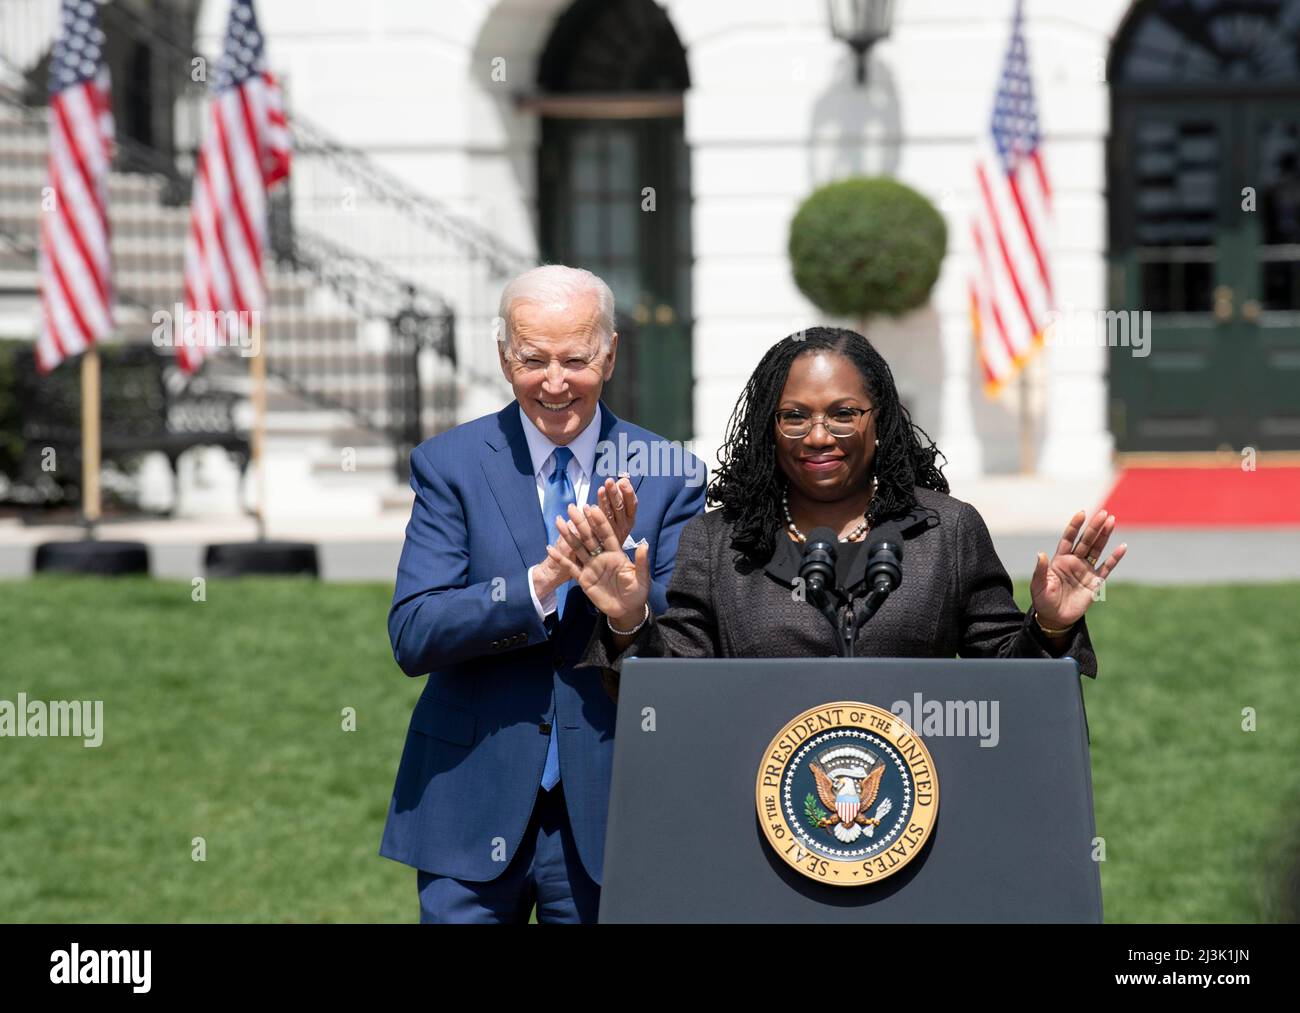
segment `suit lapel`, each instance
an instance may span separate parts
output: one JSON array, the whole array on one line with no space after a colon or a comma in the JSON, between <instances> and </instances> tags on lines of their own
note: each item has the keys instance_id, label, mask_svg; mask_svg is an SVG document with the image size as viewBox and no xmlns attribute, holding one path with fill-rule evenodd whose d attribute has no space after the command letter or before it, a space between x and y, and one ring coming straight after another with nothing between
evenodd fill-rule
<instances>
[{"instance_id":1,"label":"suit lapel","mask_svg":"<svg viewBox=\"0 0 1300 1013\"><path fill-rule=\"evenodd\" d=\"M497 415L499 429L486 440L493 451L481 463L490 489L505 519L506 526L518 549L525 566L532 566L546 557L547 533L540 509L530 453L519 416L520 407L514 400Z\"/></svg>"},{"instance_id":2,"label":"suit lapel","mask_svg":"<svg viewBox=\"0 0 1300 1013\"><path fill-rule=\"evenodd\" d=\"M855 589L865 581L869 559L868 546L878 534L885 534L904 549L904 564L906 552L906 541L916 537L922 532L940 523L937 512L917 504L908 511L880 523L874 531L859 548L845 577L845 588Z\"/></svg>"},{"instance_id":3,"label":"suit lapel","mask_svg":"<svg viewBox=\"0 0 1300 1013\"><path fill-rule=\"evenodd\" d=\"M773 554L764 567L765 571L786 587L791 586L797 576L802 559L802 547L797 545L787 536L784 529L779 529L775 537Z\"/></svg>"},{"instance_id":4,"label":"suit lapel","mask_svg":"<svg viewBox=\"0 0 1300 1013\"><path fill-rule=\"evenodd\" d=\"M589 488L589 503L598 503L595 493L597 487L610 477L617 479L620 472L627 471L634 490L638 492L642 480L648 470L646 457L648 453L643 441L632 436L628 425L612 413L602 400L600 438L597 445L592 478Z\"/></svg>"}]
</instances>

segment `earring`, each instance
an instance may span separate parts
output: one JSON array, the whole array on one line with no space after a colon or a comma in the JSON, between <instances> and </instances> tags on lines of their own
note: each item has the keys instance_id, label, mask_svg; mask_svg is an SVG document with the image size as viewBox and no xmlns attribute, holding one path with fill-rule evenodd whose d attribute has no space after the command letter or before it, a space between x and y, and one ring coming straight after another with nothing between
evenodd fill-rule
<instances>
[{"instance_id":1,"label":"earring","mask_svg":"<svg viewBox=\"0 0 1300 1013\"><path fill-rule=\"evenodd\" d=\"M878 449L879 445L879 440L877 437L875 440L875 445Z\"/></svg>"}]
</instances>

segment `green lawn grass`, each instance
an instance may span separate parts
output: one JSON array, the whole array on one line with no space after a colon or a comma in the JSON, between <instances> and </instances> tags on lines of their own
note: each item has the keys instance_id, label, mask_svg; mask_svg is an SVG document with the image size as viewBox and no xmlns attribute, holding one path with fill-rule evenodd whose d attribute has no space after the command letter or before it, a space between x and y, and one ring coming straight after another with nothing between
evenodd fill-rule
<instances>
[{"instance_id":1,"label":"green lawn grass","mask_svg":"<svg viewBox=\"0 0 1300 1013\"><path fill-rule=\"evenodd\" d=\"M416 921L415 872L376 854L411 707L423 682L406 678L392 661L384 622L392 588L379 584L329 585L297 580L208 581L206 602L196 603L183 582L44 578L0 584L0 699L102 699L107 731L98 749L72 739L0 738L0 921ZM1102 872L1106 919L1113 921L1256 921L1280 918L1279 892L1294 860L1300 780L1300 696L1295 683L1300 652L1300 584L1168 589L1113 584L1088 615L1102 674L1085 689L1091 733L1098 832L1106 841ZM1244 707L1256 709L1258 731L1242 731ZM346 707L356 708L356 731L341 729ZM205 840L206 861L191 860L195 837Z\"/></svg>"}]
</instances>

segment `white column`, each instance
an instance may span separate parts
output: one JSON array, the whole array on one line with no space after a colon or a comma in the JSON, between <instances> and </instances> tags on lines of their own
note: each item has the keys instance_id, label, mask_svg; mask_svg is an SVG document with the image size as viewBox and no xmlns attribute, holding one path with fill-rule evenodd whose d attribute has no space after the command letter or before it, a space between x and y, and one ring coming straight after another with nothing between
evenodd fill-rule
<instances>
[{"instance_id":1,"label":"white column","mask_svg":"<svg viewBox=\"0 0 1300 1013\"><path fill-rule=\"evenodd\" d=\"M978 365L974 360L970 320L968 315L950 312L942 315L940 330L943 369L939 401L939 433L933 438L949 463L944 466L944 474L949 480L978 477L984 470L983 450L976 433L972 402L972 387L978 383Z\"/></svg>"},{"instance_id":2,"label":"white column","mask_svg":"<svg viewBox=\"0 0 1300 1013\"><path fill-rule=\"evenodd\" d=\"M1112 467L1113 439L1107 424L1107 391L1106 369L1107 351L1105 347L1078 345L1046 347L1046 384L1042 423L1043 434L1037 470L1040 475L1053 478L1076 478L1108 475Z\"/></svg>"}]
</instances>

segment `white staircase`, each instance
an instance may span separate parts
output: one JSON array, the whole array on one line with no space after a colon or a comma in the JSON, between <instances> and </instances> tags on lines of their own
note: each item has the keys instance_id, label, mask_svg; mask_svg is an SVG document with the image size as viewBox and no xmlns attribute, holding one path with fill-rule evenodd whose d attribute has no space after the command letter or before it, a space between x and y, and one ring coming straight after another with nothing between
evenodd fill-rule
<instances>
[{"instance_id":1,"label":"white staircase","mask_svg":"<svg viewBox=\"0 0 1300 1013\"><path fill-rule=\"evenodd\" d=\"M302 396L272 374L269 387L266 453L266 510L269 518L330 517L365 519L387 510L409 509L410 489L396 477L395 451L383 434L360 424L354 413L320 406L332 399L345 403L361 395L382 410L383 389L365 390L383 376L388 352L386 328L352 309L324 284L301 271L281 271L269 255L265 258L269 300L264 339L269 370L285 359L332 366L309 377L315 398ZM173 312L181 296L182 261L190 208L165 203L165 177L113 172L109 185L109 209L115 290L122 298L115 310L117 329L113 341L151 343L156 311ZM34 339L39 322L35 258L41 190L46 183L46 140L43 113L0 102L0 337ZM142 503L165 507L176 493L179 515L195 516L237 512L237 470L221 451L197 447L183 458L178 491L172 489L164 459L147 462L142 472ZM203 368L225 386L248 393L247 361L233 348L212 355ZM252 504L251 471L243 502Z\"/></svg>"}]
</instances>

